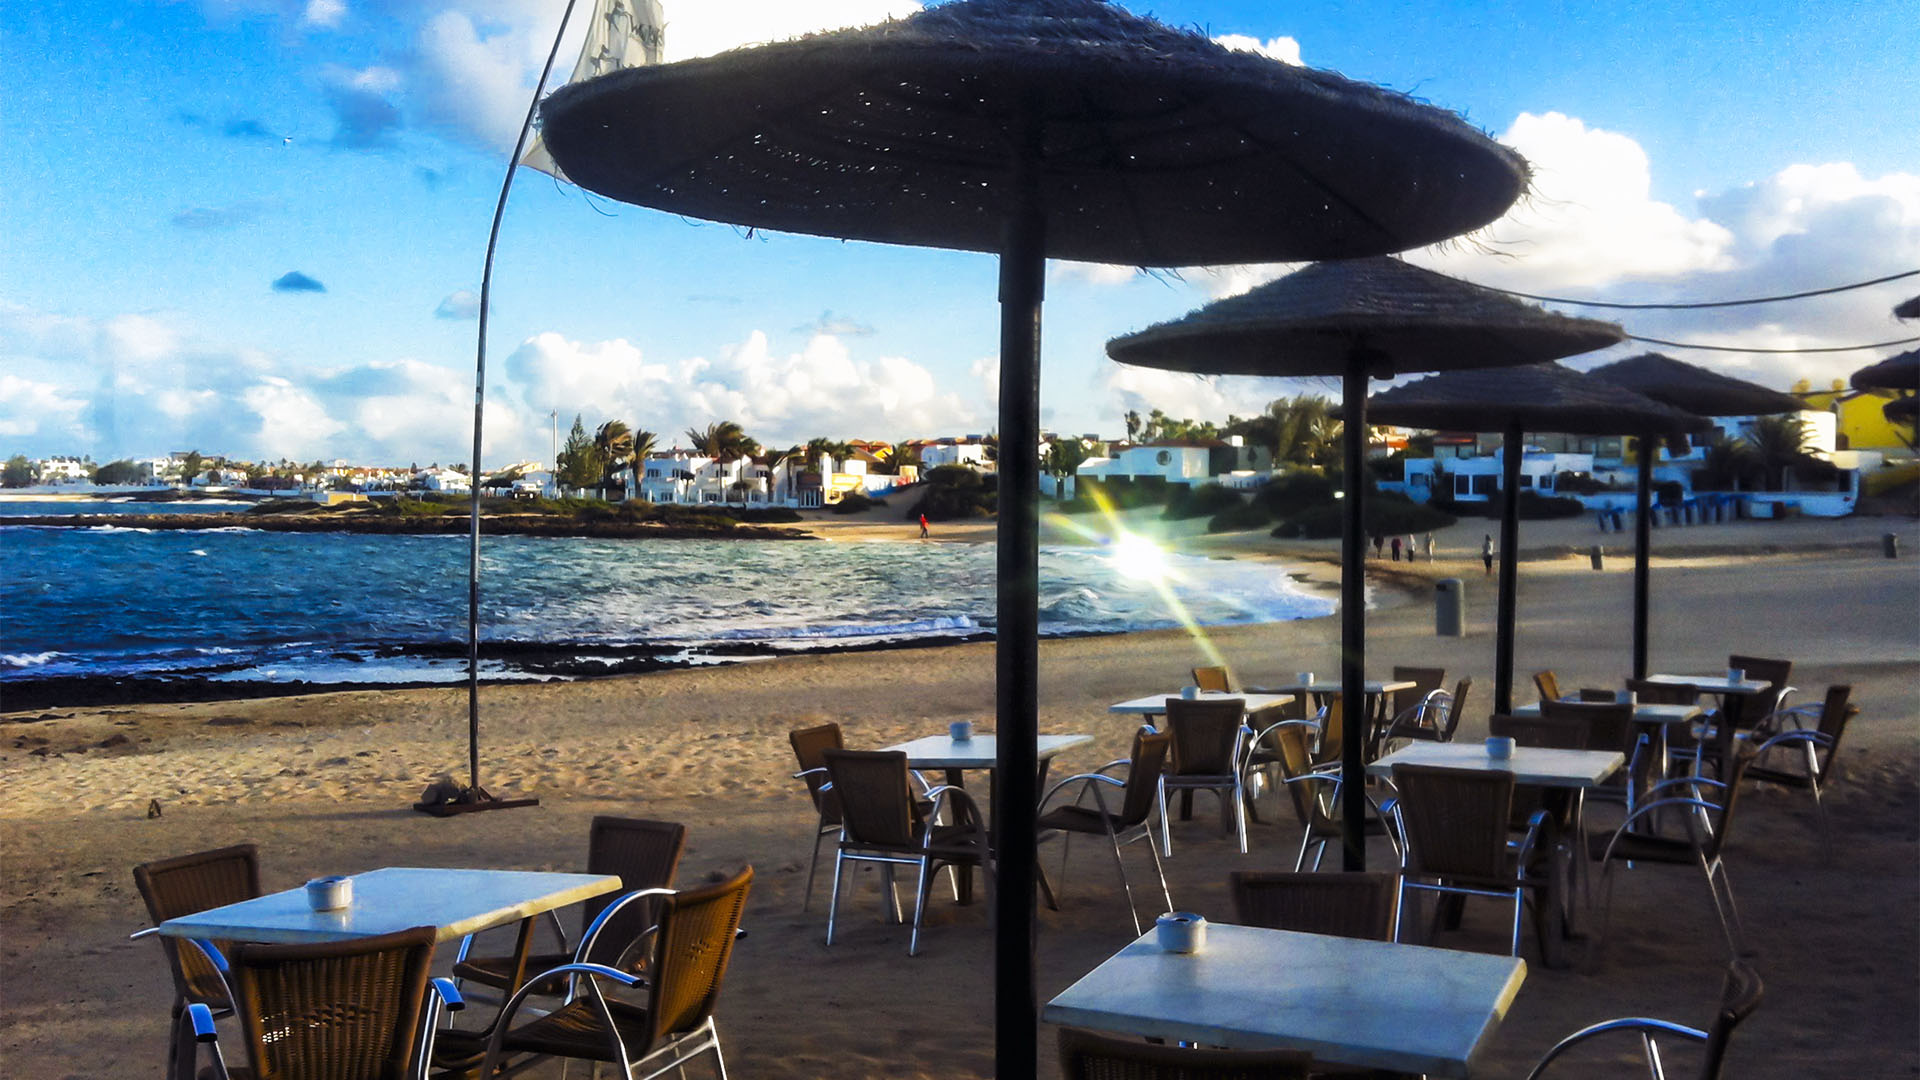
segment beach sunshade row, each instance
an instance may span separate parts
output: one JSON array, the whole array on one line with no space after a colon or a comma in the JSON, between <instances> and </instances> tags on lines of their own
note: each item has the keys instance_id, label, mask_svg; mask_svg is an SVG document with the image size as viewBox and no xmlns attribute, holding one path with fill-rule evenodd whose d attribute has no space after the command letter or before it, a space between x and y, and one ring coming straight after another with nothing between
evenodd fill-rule
<instances>
[{"instance_id":1,"label":"beach sunshade row","mask_svg":"<svg viewBox=\"0 0 1920 1080\"><path fill-rule=\"evenodd\" d=\"M1108 342L1108 355L1124 363L1198 373L1297 376L1342 374L1357 350L1370 353L1369 374L1378 378L1400 373L1531 364L1600 349L1624 339L1617 324L1556 314L1530 303L1392 258L1377 257L1318 263L1181 317Z\"/></svg>"},{"instance_id":2,"label":"beach sunshade row","mask_svg":"<svg viewBox=\"0 0 1920 1080\"><path fill-rule=\"evenodd\" d=\"M1145 266L1309 260L1405 250L1459 235L1497 218L1527 187L1525 160L1456 116L1377 86L1235 50L1098 0L963 0L870 27L825 33L668 65L638 67L561 88L542 104L542 138L570 179L610 197L694 217L798 233L984 252L1004 251L1008 213L1017 203L1016 161L1035 171L1048 257Z\"/></svg>"},{"instance_id":3,"label":"beach sunshade row","mask_svg":"<svg viewBox=\"0 0 1920 1080\"><path fill-rule=\"evenodd\" d=\"M1367 406L1369 422L1439 430L1500 432L1517 423L1522 430L1582 435L1667 434L1706 430L1712 426L1710 420L1556 364L1544 364L1513 368L1452 371L1434 375L1372 395Z\"/></svg>"},{"instance_id":4,"label":"beach sunshade row","mask_svg":"<svg viewBox=\"0 0 1920 1080\"><path fill-rule=\"evenodd\" d=\"M1854 372L1851 378L1851 385L1858 390L1897 390L1920 391L1920 348L1896 355Z\"/></svg>"},{"instance_id":5,"label":"beach sunshade row","mask_svg":"<svg viewBox=\"0 0 1920 1080\"><path fill-rule=\"evenodd\" d=\"M1920 319L1920 296L1916 296L1896 305L1892 311L1895 316L1902 319Z\"/></svg>"},{"instance_id":6,"label":"beach sunshade row","mask_svg":"<svg viewBox=\"0 0 1920 1080\"><path fill-rule=\"evenodd\" d=\"M1700 416L1736 416L1765 415L1798 412L1805 404L1791 395L1657 353L1646 353L1592 368L1587 375Z\"/></svg>"}]
</instances>

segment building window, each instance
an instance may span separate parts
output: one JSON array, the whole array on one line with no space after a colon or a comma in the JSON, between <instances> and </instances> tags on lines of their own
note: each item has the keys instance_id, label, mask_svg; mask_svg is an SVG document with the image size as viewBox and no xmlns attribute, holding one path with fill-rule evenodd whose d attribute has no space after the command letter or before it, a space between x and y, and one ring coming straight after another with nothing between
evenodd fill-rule
<instances>
[{"instance_id":1,"label":"building window","mask_svg":"<svg viewBox=\"0 0 1920 1080\"><path fill-rule=\"evenodd\" d=\"M1497 489L1497 477L1491 474L1476 474L1468 478L1471 483L1471 493L1478 495L1492 495Z\"/></svg>"},{"instance_id":2,"label":"building window","mask_svg":"<svg viewBox=\"0 0 1920 1080\"><path fill-rule=\"evenodd\" d=\"M1534 486L1534 479L1532 475L1521 473L1518 479L1519 488L1530 488Z\"/></svg>"}]
</instances>

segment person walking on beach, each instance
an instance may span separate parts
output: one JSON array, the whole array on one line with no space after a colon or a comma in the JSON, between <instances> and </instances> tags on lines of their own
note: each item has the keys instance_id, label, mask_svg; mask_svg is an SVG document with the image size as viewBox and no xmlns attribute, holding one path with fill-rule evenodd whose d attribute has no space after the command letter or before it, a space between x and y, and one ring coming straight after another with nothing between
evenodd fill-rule
<instances>
[{"instance_id":1,"label":"person walking on beach","mask_svg":"<svg viewBox=\"0 0 1920 1080\"><path fill-rule=\"evenodd\" d=\"M1428 532L1425 536L1425 551L1428 563L1433 563L1435 555L1435 540L1433 532Z\"/></svg>"},{"instance_id":2,"label":"person walking on beach","mask_svg":"<svg viewBox=\"0 0 1920 1080\"><path fill-rule=\"evenodd\" d=\"M1377 533L1372 535L1371 541L1375 559L1382 557L1384 540L1383 536Z\"/></svg>"},{"instance_id":3,"label":"person walking on beach","mask_svg":"<svg viewBox=\"0 0 1920 1080\"><path fill-rule=\"evenodd\" d=\"M928 519L924 513L919 516L919 534L920 538L928 538L930 534L929 529Z\"/></svg>"},{"instance_id":4,"label":"person walking on beach","mask_svg":"<svg viewBox=\"0 0 1920 1080\"><path fill-rule=\"evenodd\" d=\"M1490 576L1493 569L1495 548L1493 539L1490 534L1485 534L1481 552L1486 575Z\"/></svg>"},{"instance_id":5,"label":"person walking on beach","mask_svg":"<svg viewBox=\"0 0 1920 1080\"><path fill-rule=\"evenodd\" d=\"M1402 540L1400 536L1396 535L1391 540L1391 557L1392 561L1399 562L1401 557L1402 545Z\"/></svg>"}]
</instances>

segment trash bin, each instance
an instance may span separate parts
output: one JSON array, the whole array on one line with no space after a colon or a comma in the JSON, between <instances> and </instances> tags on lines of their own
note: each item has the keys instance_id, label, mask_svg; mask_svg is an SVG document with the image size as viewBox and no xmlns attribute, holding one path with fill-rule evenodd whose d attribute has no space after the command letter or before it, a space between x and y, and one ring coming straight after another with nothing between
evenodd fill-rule
<instances>
[{"instance_id":1,"label":"trash bin","mask_svg":"<svg viewBox=\"0 0 1920 1080\"><path fill-rule=\"evenodd\" d=\"M1464 635L1464 595L1462 579L1448 578L1435 582L1435 617L1436 635L1460 637Z\"/></svg>"},{"instance_id":2,"label":"trash bin","mask_svg":"<svg viewBox=\"0 0 1920 1080\"><path fill-rule=\"evenodd\" d=\"M1595 544L1590 546L1590 560L1592 569L1598 571L1604 569L1603 562L1603 550L1600 544Z\"/></svg>"}]
</instances>

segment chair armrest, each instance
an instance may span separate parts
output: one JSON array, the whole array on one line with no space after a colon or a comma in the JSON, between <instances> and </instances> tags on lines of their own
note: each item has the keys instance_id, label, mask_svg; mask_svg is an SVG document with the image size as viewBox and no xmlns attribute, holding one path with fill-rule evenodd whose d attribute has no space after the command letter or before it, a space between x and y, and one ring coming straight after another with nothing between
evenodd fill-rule
<instances>
[{"instance_id":1,"label":"chair armrest","mask_svg":"<svg viewBox=\"0 0 1920 1080\"><path fill-rule=\"evenodd\" d=\"M1603 864L1610 859L1615 846L1636 822L1656 810L1683 806L1710 813L1722 810L1721 806L1701 799L1691 798L1669 797L1642 803L1627 815L1611 836L1601 858Z\"/></svg>"},{"instance_id":2,"label":"chair armrest","mask_svg":"<svg viewBox=\"0 0 1920 1080\"><path fill-rule=\"evenodd\" d=\"M648 888L625 893L603 908L583 934L579 944L574 951L575 964L582 964L594 945L603 926L623 908L647 898L673 895L676 890L665 888Z\"/></svg>"},{"instance_id":3,"label":"chair armrest","mask_svg":"<svg viewBox=\"0 0 1920 1080\"><path fill-rule=\"evenodd\" d=\"M187 1024L195 1041L209 1043L217 1041L217 1033L211 1009L207 1004L195 1002L187 1005Z\"/></svg>"},{"instance_id":4,"label":"chair armrest","mask_svg":"<svg viewBox=\"0 0 1920 1080\"><path fill-rule=\"evenodd\" d=\"M195 939L187 939L192 945L197 946L223 978L227 975L230 969L227 961L220 949L211 940Z\"/></svg>"},{"instance_id":5,"label":"chair armrest","mask_svg":"<svg viewBox=\"0 0 1920 1080\"><path fill-rule=\"evenodd\" d=\"M230 1080L230 1074L221 1051L211 1009L203 1003L190 1003L178 1019L179 1031L177 1038L191 1042L196 1047L185 1061L170 1062L169 1069L178 1069L181 1064L203 1075L210 1075L216 1080ZM197 1070L199 1056L197 1046L205 1045L211 1051L212 1065L208 1071Z\"/></svg>"},{"instance_id":6,"label":"chair armrest","mask_svg":"<svg viewBox=\"0 0 1920 1080\"><path fill-rule=\"evenodd\" d=\"M1672 1035L1695 1042L1705 1042L1708 1037L1706 1032L1660 1019L1635 1017L1618 1019L1601 1022L1575 1032L1556 1043L1541 1059L1527 1075L1527 1080L1536 1080L1543 1075L1550 1063L1575 1046L1598 1036L1615 1032L1636 1032L1650 1044L1653 1035Z\"/></svg>"},{"instance_id":7,"label":"chair armrest","mask_svg":"<svg viewBox=\"0 0 1920 1080\"><path fill-rule=\"evenodd\" d=\"M1063 778L1051 786L1043 795L1038 805L1042 810L1052 797L1069 784L1078 783L1083 784L1081 793L1076 797L1076 801L1095 785L1104 783L1112 786L1124 788L1126 783L1112 776L1105 775L1103 770L1093 772L1077 774ZM1111 763L1106 769L1115 764L1127 764L1123 761Z\"/></svg>"},{"instance_id":8,"label":"chair armrest","mask_svg":"<svg viewBox=\"0 0 1920 1080\"><path fill-rule=\"evenodd\" d=\"M975 823L983 825L984 819L980 812L978 805L969 792L959 786L942 784L930 787L925 794L934 802L928 817L929 821L938 820L942 811L949 802L962 807ZM930 840L932 833L929 828L926 835Z\"/></svg>"},{"instance_id":9,"label":"chair armrest","mask_svg":"<svg viewBox=\"0 0 1920 1080\"><path fill-rule=\"evenodd\" d=\"M793 779L801 779L811 775L819 774L824 775L828 772L824 765L812 768L790 774Z\"/></svg>"},{"instance_id":10,"label":"chair armrest","mask_svg":"<svg viewBox=\"0 0 1920 1080\"><path fill-rule=\"evenodd\" d=\"M1526 832L1515 851L1517 861L1516 875L1524 878L1526 866L1542 831L1549 819L1549 814L1545 809L1533 811L1528 819Z\"/></svg>"},{"instance_id":11,"label":"chair armrest","mask_svg":"<svg viewBox=\"0 0 1920 1080\"><path fill-rule=\"evenodd\" d=\"M128 935L128 940L136 940L151 936L158 935L158 926L144 928Z\"/></svg>"},{"instance_id":12,"label":"chair armrest","mask_svg":"<svg viewBox=\"0 0 1920 1080\"><path fill-rule=\"evenodd\" d=\"M444 1011L458 1011L464 1009L465 1002L453 980L445 977L430 978L420 1022L420 1029L416 1039L414 1080L427 1080L432 1061L434 1044L439 1028L440 1015Z\"/></svg>"}]
</instances>

